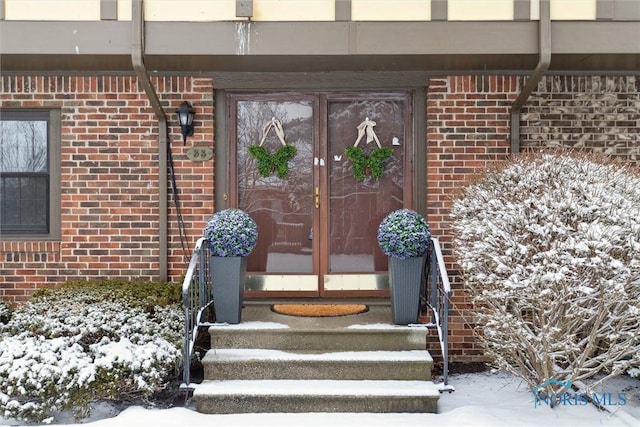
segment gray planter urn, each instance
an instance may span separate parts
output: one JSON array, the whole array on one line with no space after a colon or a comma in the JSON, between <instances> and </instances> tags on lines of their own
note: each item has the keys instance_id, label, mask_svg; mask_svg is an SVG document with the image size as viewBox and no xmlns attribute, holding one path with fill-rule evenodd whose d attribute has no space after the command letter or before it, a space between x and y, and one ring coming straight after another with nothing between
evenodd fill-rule
<instances>
[{"instance_id":1,"label":"gray planter urn","mask_svg":"<svg viewBox=\"0 0 640 427\"><path fill-rule=\"evenodd\" d=\"M403 259L389 257L389 283L391 295L392 318L394 324L403 325L417 323L419 314L420 302L420 292L424 271L426 256Z\"/></svg>"},{"instance_id":2,"label":"gray planter urn","mask_svg":"<svg viewBox=\"0 0 640 427\"><path fill-rule=\"evenodd\" d=\"M247 261L246 257L225 257L211 256L209 264L213 287L213 296L216 322L221 323L238 324L241 320L241 314L243 302L243 294L245 281Z\"/></svg>"}]
</instances>

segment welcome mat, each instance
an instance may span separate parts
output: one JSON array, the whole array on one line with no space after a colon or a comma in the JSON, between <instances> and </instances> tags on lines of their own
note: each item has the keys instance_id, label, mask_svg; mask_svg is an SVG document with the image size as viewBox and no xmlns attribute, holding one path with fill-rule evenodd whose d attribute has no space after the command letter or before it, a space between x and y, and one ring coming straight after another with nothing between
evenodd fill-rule
<instances>
[{"instance_id":1,"label":"welcome mat","mask_svg":"<svg viewBox=\"0 0 640 427\"><path fill-rule=\"evenodd\" d=\"M284 315L304 317L329 317L353 315L363 313L368 311L368 306L360 304L281 304L272 306L272 311Z\"/></svg>"}]
</instances>

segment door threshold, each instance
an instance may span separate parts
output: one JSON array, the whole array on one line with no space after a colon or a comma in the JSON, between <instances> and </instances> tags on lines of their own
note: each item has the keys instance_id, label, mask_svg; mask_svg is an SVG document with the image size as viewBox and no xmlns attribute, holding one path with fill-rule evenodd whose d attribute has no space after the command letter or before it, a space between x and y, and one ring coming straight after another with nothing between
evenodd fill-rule
<instances>
[{"instance_id":1,"label":"door threshold","mask_svg":"<svg viewBox=\"0 0 640 427\"><path fill-rule=\"evenodd\" d=\"M247 305L257 306L262 305L287 304L363 304L373 306L390 306L390 300L387 298L320 298L316 297L314 298L280 298L258 299L244 299L244 304Z\"/></svg>"}]
</instances>

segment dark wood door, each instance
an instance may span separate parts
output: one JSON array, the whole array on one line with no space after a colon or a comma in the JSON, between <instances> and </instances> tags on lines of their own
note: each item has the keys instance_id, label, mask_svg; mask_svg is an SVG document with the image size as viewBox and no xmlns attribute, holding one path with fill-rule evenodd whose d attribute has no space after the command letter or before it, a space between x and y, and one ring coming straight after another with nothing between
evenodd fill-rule
<instances>
[{"instance_id":1,"label":"dark wood door","mask_svg":"<svg viewBox=\"0 0 640 427\"><path fill-rule=\"evenodd\" d=\"M410 94L406 93L313 93L231 94L229 98L231 129L231 204L249 212L259 225L258 243L248 260L248 291L250 296L313 296L383 296L388 294L387 262L377 245L377 227L383 217L391 211L410 204L410 164L407 158L413 142L411 133ZM357 144L365 158L382 147L389 147L391 154L384 164L384 172L380 178L375 178L366 170L364 178L354 176L353 163L345 153L345 149ZM295 146L297 154L289 161L286 175L260 169L260 160L251 154L252 146L262 146L267 157L278 156L285 145Z\"/></svg>"}]
</instances>

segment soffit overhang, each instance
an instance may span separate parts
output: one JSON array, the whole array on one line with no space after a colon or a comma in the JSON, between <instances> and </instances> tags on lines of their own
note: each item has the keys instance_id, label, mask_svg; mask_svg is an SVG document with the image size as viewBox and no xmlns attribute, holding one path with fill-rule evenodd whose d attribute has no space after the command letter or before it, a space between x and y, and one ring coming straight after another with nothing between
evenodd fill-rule
<instances>
[{"instance_id":1,"label":"soffit overhang","mask_svg":"<svg viewBox=\"0 0 640 427\"><path fill-rule=\"evenodd\" d=\"M145 27L145 64L150 73L207 74L218 72L269 72L420 71L432 74L491 73L500 72L529 73L538 62L538 23L534 21L494 22L444 22L431 22L146 22ZM126 21L62 22L0 21L0 70L4 73L82 73L131 72L131 23ZM636 75L640 69L640 22L554 21L552 25L552 58L549 72L617 72Z\"/></svg>"}]
</instances>

